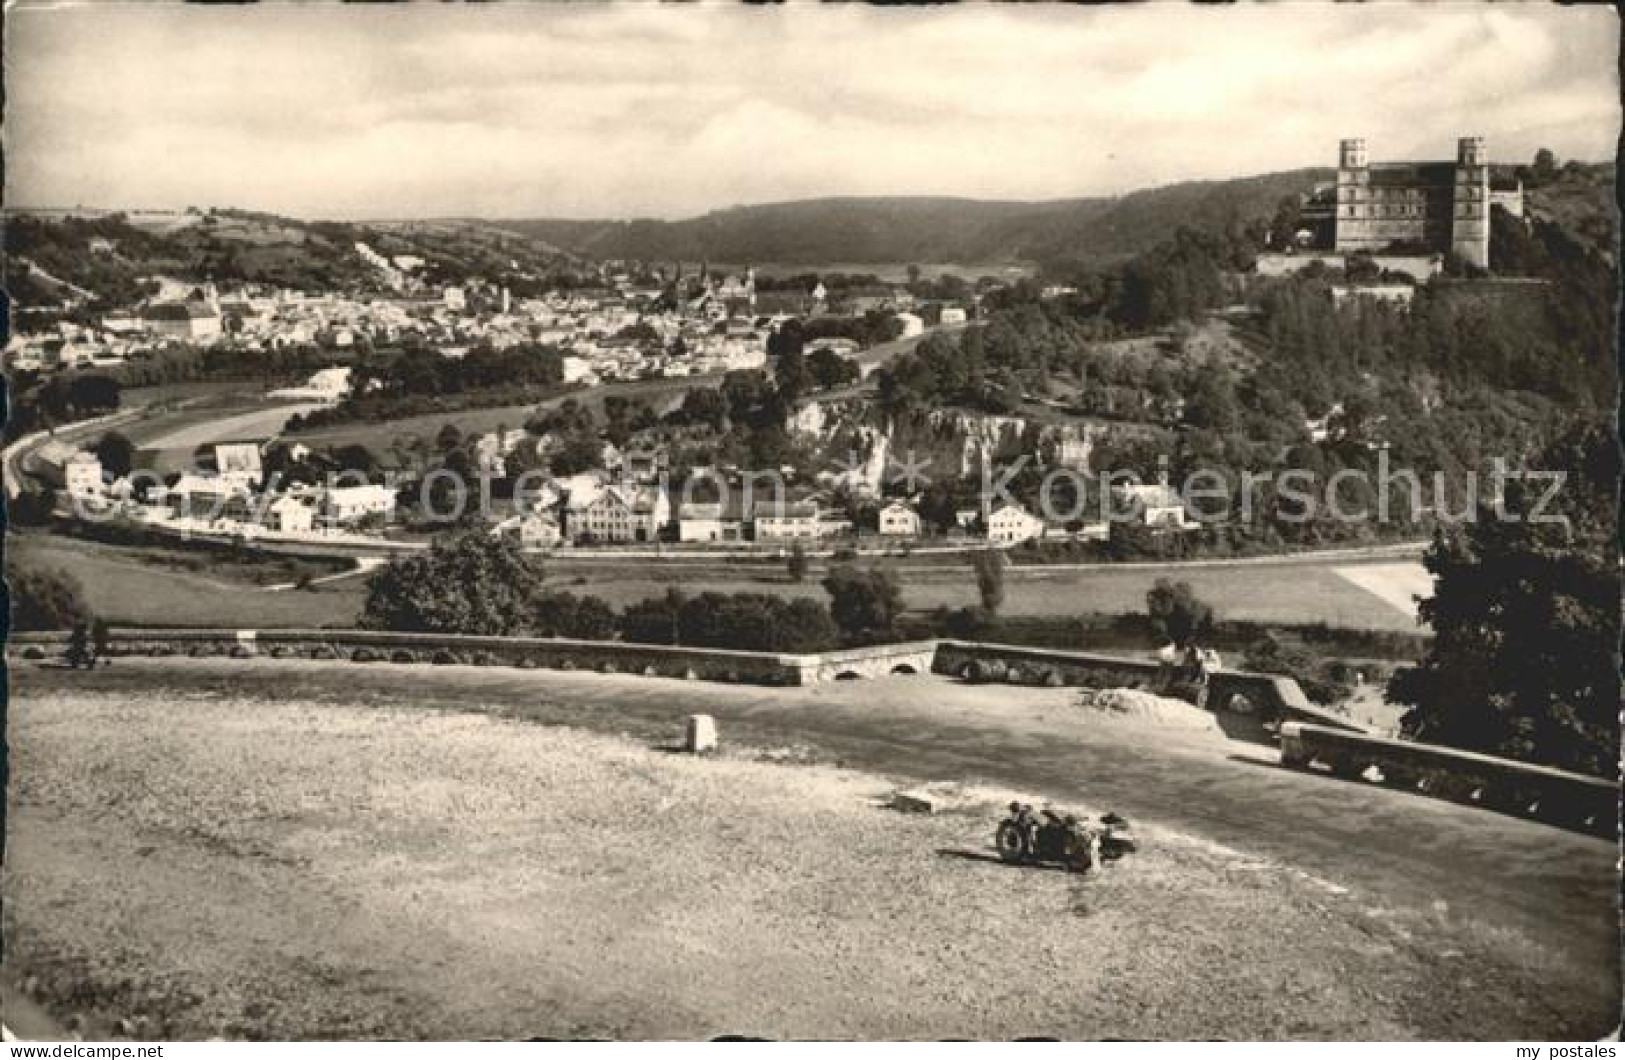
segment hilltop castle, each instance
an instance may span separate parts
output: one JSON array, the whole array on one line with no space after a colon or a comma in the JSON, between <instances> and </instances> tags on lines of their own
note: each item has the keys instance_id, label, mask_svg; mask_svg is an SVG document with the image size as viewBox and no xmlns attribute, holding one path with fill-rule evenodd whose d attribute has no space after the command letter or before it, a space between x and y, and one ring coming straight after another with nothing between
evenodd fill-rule
<instances>
[{"instance_id":1,"label":"hilltop castle","mask_svg":"<svg viewBox=\"0 0 1625 1060\"><path fill-rule=\"evenodd\" d=\"M1522 213L1522 190L1492 190L1488 153L1482 136L1460 138L1455 161L1369 163L1364 139L1341 140L1333 222L1334 248L1339 253L1367 252L1452 253L1480 268L1489 268L1490 205L1499 203L1518 216Z\"/></svg>"}]
</instances>

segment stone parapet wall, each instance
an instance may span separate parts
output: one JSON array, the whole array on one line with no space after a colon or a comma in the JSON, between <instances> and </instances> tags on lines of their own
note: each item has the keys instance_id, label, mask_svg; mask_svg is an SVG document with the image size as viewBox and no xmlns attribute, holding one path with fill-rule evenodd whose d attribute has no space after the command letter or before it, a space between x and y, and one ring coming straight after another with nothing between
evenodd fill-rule
<instances>
[{"instance_id":1,"label":"stone parapet wall","mask_svg":"<svg viewBox=\"0 0 1625 1060\"><path fill-rule=\"evenodd\" d=\"M1003 674L996 678L1006 683L1101 688L1133 688L1160 693L1167 689L1170 675L1167 667L1156 661L1116 656L944 640L938 644L934 667L935 672L978 680L978 669L989 663L1001 663ZM1366 731L1362 725L1310 702L1296 681L1284 676L1221 669L1210 673L1208 704L1215 714L1233 723L1225 727L1232 736L1272 744L1275 725L1288 720L1306 721L1356 731Z\"/></svg>"},{"instance_id":2,"label":"stone parapet wall","mask_svg":"<svg viewBox=\"0 0 1625 1060\"><path fill-rule=\"evenodd\" d=\"M1441 746L1384 738L1291 721L1281 727L1282 764L1290 768L1322 772L1350 780L1361 780L1457 802L1472 804L1565 827L1609 837L1616 836L1619 799L1619 785L1609 780Z\"/></svg>"}]
</instances>

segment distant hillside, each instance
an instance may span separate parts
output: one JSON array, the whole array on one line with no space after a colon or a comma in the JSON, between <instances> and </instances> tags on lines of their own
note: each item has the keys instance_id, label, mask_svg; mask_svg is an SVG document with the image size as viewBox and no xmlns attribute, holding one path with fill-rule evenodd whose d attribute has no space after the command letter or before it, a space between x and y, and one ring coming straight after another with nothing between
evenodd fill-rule
<instances>
[{"instance_id":1,"label":"distant hillside","mask_svg":"<svg viewBox=\"0 0 1625 1060\"><path fill-rule=\"evenodd\" d=\"M847 263L925 262L980 263L1081 260L1108 261L1130 256L1160 242L1181 225L1209 231L1272 216L1280 200L1335 176L1330 169L1306 169L1231 180L1186 183L1132 193L1124 196L1031 203L939 198L834 198L732 208L681 221L568 221L541 219L505 221L503 226L586 256L600 258L781 263L814 266Z\"/></svg>"}]
</instances>

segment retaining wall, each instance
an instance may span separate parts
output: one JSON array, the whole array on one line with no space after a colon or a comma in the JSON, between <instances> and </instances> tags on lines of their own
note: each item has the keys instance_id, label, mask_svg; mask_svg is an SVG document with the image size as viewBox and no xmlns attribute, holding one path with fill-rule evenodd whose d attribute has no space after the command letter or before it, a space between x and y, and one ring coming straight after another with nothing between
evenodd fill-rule
<instances>
[{"instance_id":1,"label":"retaining wall","mask_svg":"<svg viewBox=\"0 0 1625 1060\"><path fill-rule=\"evenodd\" d=\"M1609 837L1616 836L1620 788L1612 781L1537 765L1424 743L1396 740L1291 721L1281 727L1282 765L1292 768L1328 773L1343 778L1381 784L1452 801L1479 805L1502 812Z\"/></svg>"},{"instance_id":2,"label":"retaining wall","mask_svg":"<svg viewBox=\"0 0 1625 1060\"><path fill-rule=\"evenodd\" d=\"M1097 688L1136 688L1158 693L1167 687L1167 668L1155 661L1096 654L957 641L940 641L933 666L936 672L974 679L978 662L999 662L1005 667L1004 682L1020 684L1079 686ZM1363 725L1311 703L1295 680L1284 676L1219 669L1210 673L1208 703L1232 737L1273 744L1275 725L1288 720L1306 721L1357 732L1367 731ZM1231 704L1238 695L1245 710L1231 710Z\"/></svg>"},{"instance_id":3,"label":"retaining wall","mask_svg":"<svg viewBox=\"0 0 1625 1060\"><path fill-rule=\"evenodd\" d=\"M800 685L810 666L804 656L598 641L516 637L492 637L337 630L279 630L125 629L112 632L109 647L111 655L255 655L296 658L337 658L406 663L461 663L640 674L712 681L783 686ZM18 634L10 639L25 651L30 644L54 652L63 649L65 633Z\"/></svg>"}]
</instances>

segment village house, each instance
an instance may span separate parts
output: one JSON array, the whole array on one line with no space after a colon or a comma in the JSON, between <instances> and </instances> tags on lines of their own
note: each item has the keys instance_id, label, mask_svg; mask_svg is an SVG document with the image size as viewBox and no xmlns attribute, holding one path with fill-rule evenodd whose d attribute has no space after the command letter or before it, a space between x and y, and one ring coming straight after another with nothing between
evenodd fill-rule
<instances>
[{"instance_id":1,"label":"village house","mask_svg":"<svg viewBox=\"0 0 1625 1060\"><path fill-rule=\"evenodd\" d=\"M730 498L729 502L688 502L680 506L678 516L678 539L683 542L739 542L746 539L746 521L737 498Z\"/></svg>"},{"instance_id":2,"label":"village house","mask_svg":"<svg viewBox=\"0 0 1625 1060\"><path fill-rule=\"evenodd\" d=\"M999 547L1010 547L1040 537L1044 530L1044 522L1018 505L1006 504L993 513L987 520L987 536L989 543Z\"/></svg>"},{"instance_id":3,"label":"village house","mask_svg":"<svg viewBox=\"0 0 1625 1060\"><path fill-rule=\"evenodd\" d=\"M307 533L313 530L315 513L311 505L294 496L282 496L267 506L265 513L265 525L270 530L286 533Z\"/></svg>"},{"instance_id":4,"label":"village house","mask_svg":"<svg viewBox=\"0 0 1625 1060\"><path fill-rule=\"evenodd\" d=\"M802 539L815 539L820 535L818 504L808 501L793 502L781 501L770 501L755 508L752 514L755 541L782 541Z\"/></svg>"},{"instance_id":5,"label":"village house","mask_svg":"<svg viewBox=\"0 0 1625 1060\"><path fill-rule=\"evenodd\" d=\"M916 511L903 501L893 501L878 512L878 529L881 536L902 537L918 537L921 530L921 520Z\"/></svg>"},{"instance_id":6,"label":"village house","mask_svg":"<svg viewBox=\"0 0 1625 1060\"><path fill-rule=\"evenodd\" d=\"M1139 485L1125 485L1114 487L1119 508L1132 516L1137 522L1149 527L1176 529L1185 529L1190 525L1184 504L1177 491L1165 484L1143 484Z\"/></svg>"},{"instance_id":7,"label":"village house","mask_svg":"<svg viewBox=\"0 0 1625 1060\"><path fill-rule=\"evenodd\" d=\"M395 490L384 485L333 486L323 491L321 499L321 512L324 522L331 526L348 526L370 517L380 517L387 520L393 515L397 499Z\"/></svg>"},{"instance_id":8,"label":"village house","mask_svg":"<svg viewBox=\"0 0 1625 1060\"><path fill-rule=\"evenodd\" d=\"M159 303L148 307L143 316L149 331L160 336L195 342L212 342L222 335L221 318L217 311L206 303L198 300L189 300L184 302Z\"/></svg>"},{"instance_id":9,"label":"village house","mask_svg":"<svg viewBox=\"0 0 1625 1060\"><path fill-rule=\"evenodd\" d=\"M657 541L670 519L670 501L665 489L658 487L617 484L603 487L588 499L572 491L566 505L566 531L579 543L584 541L618 543Z\"/></svg>"},{"instance_id":10,"label":"village house","mask_svg":"<svg viewBox=\"0 0 1625 1060\"><path fill-rule=\"evenodd\" d=\"M499 524L495 531L501 535L517 542L521 547L551 549L561 544L565 538L558 517L550 511L533 511L522 515L515 516Z\"/></svg>"},{"instance_id":11,"label":"village house","mask_svg":"<svg viewBox=\"0 0 1625 1060\"><path fill-rule=\"evenodd\" d=\"M91 452L82 450L73 454L62 466L64 489L69 496L79 500L90 501L99 500L103 497L104 470L100 460Z\"/></svg>"}]
</instances>

